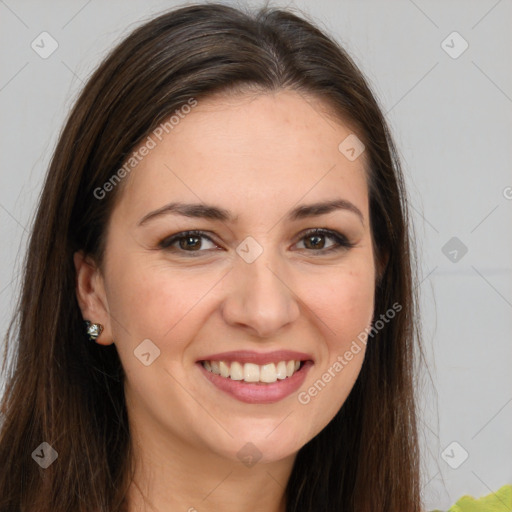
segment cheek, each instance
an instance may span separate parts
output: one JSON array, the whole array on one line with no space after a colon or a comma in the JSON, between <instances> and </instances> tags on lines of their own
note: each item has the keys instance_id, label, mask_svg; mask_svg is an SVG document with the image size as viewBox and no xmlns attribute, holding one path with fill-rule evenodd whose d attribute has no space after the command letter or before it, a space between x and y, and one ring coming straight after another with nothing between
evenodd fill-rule
<instances>
[{"instance_id":1,"label":"cheek","mask_svg":"<svg viewBox=\"0 0 512 512\"><path fill-rule=\"evenodd\" d=\"M371 322L374 306L374 275L366 269L347 271L331 272L320 278L315 280L314 285L309 285L304 291L303 296L307 298L305 302L320 320L319 324L323 326L326 339L332 344L343 344L359 334Z\"/></svg>"},{"instance_id":2,"label":"cheek","mask_svg":"<svg viewBox=\"0 0 512 512\"><path fill-rule=\"evenodd\" d=\"M198 280L194 280L193 272L188 272L178 268L165 261L156 261L153 256L143 253L134 252L127 255L117 255L116 263L111 265L109 277L110 291L109 304L113 305L112 311L116 310L123 315L127 322L141 327L145 325L158 333L159 326L163 328L165 323L169 329L176 317L180 317L204 292L198 284ZM209 279L201 280L206 288L209 284Z\"/></svg>"},{"instance_id":3,"label":"cheek","mask_svg":"<svg viewBox=\"0 0 512 512\"><path fill-rule=\"evenodd\" d=\"M374 275L367 270L333 273L323 288L315 287L316 292L310 294L308 304L320 320L315 323L320 329L324 343L318 347L319 364L309 376L298 395L298 401L312 420L308 428L308 438L313 437L329 423L343 405L351 391L363 364L366 347L364 340L365 329L369 327L373 315L374 303Z\"/></svg>"},{"instance_id":4,"label":"cheek","mask_svg":"<svg viewBox=\"0 0 512 512\"><path fill-rule=\"evenodd\" d=\"M187 314L205 293L201 286L197 286L197 282L180 272L172 272L164 265L148 265L147 261L135 257L125 260L110 272L109 289L109 307L113 324L114 338L124 345L133 345L132 350L144 339L148 338L155 342L158 346L164 343L165 338L178 330ZM205 289L208 289L209 282L204 282Z\"/></svg>"}]
</instances>

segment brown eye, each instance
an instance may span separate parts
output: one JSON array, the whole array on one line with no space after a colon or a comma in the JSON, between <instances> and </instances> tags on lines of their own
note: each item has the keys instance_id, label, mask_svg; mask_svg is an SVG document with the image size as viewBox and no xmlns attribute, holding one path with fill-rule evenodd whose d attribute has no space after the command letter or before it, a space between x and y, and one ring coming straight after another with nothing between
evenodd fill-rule
<instances>
[{"instance_id":1,"label":"brown eye","mask_svg":"<svg viewBox=\"0 0 512 512\"><path fill-rule=\"evenodd\" d=\"M214 246L213 249L218 247L207 235L200 231L188 231L186 232L181 232L166 238L159 243L159 247L169 251L180 252L202 252L205 250L210 250L211 248L204 249L204 241L206 241Z\"/></svg>"},{"instance_id":2,"label":"brown eye","mask_svg":"<svg viewBox=\"0 0 512 512\"><path fill-rule=\"evenodd\" d=\"M180 249L186 250L187 249L197 250L200 249L202 243L201 241L201 237L197 236L185 236L187 237L182 237L178 239Z\"/></svg>"},{"instance_id":3,"label":"brown eye","mask_svg":"<svg viewBox=\"0 0 512 512\"><path fill-rule=\"evenodd\" d=\"M308 249L323 249L325 245L325 240L326 236L321 234L315 234L313 235L308 235L305 239L308 243L305 244Z\"/></svg>"},{"instance_id":4,"label":"brown eye","mask_svg":"<svg viewBox=\"0 0 512 512\"><path fill-rule=\"evenodd\" d=\"M317 228L309 231L302 237L301 241L304 240L305 248L311 252L318 252L323 254L338 250L350 248L354 246L354 244L350 243L344 235L335 231ZM325 239L330 239L335 242L326 247Z\"/></svg>"}]
</instances>

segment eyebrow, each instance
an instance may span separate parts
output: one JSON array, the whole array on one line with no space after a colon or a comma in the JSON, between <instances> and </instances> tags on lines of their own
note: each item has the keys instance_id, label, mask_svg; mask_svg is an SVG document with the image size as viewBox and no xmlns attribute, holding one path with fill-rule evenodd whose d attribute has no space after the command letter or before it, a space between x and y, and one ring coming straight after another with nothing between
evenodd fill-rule
<instances>
[{"instance_id":1,"label":"eyebrow","mask_svg":"<svg viewBox=\"0 0 512 512\"><path fill-rule=\"evenodd\" d=\"M239 215L235 216L230 212L223 208L211 205L196 203L190 203L172 202L160 208L147 214L139 221L138 226L145 224L150 220L165 215L172 214L195 218L200 218L236 223ZM302 205L295 208L287 214L287 220L294 221L306 218L327 214L337 210L343 210L352 212L358 216L362 224L364 224L364 217L361 211L354 204L347 200L342 199L330 200L332 201L319 202L307 205Z\"/></svg>"}]
</instances>

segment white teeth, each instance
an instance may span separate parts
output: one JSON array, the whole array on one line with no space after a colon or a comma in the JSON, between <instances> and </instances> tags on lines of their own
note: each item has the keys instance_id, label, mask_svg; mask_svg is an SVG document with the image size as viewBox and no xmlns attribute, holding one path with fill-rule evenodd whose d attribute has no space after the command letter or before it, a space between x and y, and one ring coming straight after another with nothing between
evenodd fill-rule
<instances>
[{"instance_id":1,"label":"white teeth","mask_svg":"<svg viewBox=\"0 0 512 512\"><path fill-rule=\"evenodd\" d=\"M270 364L263 365L261 368L260 375L260 381L262 382L271 383L276 382L277 378L276 369L276 367L274 363L270 363Z\"/></svg>"},{"instance_id":2,"label":"white teeth","mask_svg":"<svg viewBox=\"0 0 512 512\"><path fill-rule=\"evenodd\" d=\"M245 364L244 365L244 380L247 382L259 382L260 378L260 368L258 365L251 363L247 363Z\"/></svg>"},{"instance_id":3,"label":"white teeth","mask_svg":"<svg viewBox=\"0 0 512 512\"><path fill-rule=\"evenodd\" d=\"M287 376L287 372L286 363L285 361L281 361L277 364L276 371L276 375L277 379L284 380Z\"/></svg>"},{"instance_id":4,"label":"white teeth","mask_svg":"<svg viewBox=\"0 0 512 512\"><path fill-rule=\"evenodd\" d=\"M292 359L291 361L288 361L286 367L287 377L291 377L293 374L295 370L295 363Z\"/></svg>"},{"instance_id":5,"label":"white teeth","mask_svg":"<svg viewBox=\"0 0 512 512\"><path fill-rule=\"evenodd\" d=\"M211 361L211 369L212 373L219 375L220 375L220 371L219 362L217 361Z\"/></svg>"},{"instance_id":6,"label":"white teeth","mask_svg":"<svg viewBox=\"0 0 512 512\"><path fill-rule=\"evenodd\" d=\"M237 362L233 362L231 363L230 372L230 378L233 380L243 380L244 378L244 370L241 364Z\"/></svg>"},{"instance_id":7,"label":"white teeth","mask_svg":"<svg viewBox=\"0 0 512 512\"><path fill-rule=\"evenodd\" d=\"M223 377L229 377L229 367L224 361L220 361L219 365L220 371L220 375Z\"/></svg>"},{"instance_id":8,"label":"white teeth","mask_svg":"<svg viewBox=\"0 0 512 512\"><path fill-rule=\"evenodd\" d=\"M301 363L297 360L291 360L289 361L280 361L276 363L268 363L261 366L253 363L248 363L242 364L235 361L230 363L223 361L203 361L202 363L205 369L217 375L234 380L244 380L245 382L254 383L260 382L265 383L271 383L291 377L295 372L299 370Z\"/></svg>"}]
</instances>

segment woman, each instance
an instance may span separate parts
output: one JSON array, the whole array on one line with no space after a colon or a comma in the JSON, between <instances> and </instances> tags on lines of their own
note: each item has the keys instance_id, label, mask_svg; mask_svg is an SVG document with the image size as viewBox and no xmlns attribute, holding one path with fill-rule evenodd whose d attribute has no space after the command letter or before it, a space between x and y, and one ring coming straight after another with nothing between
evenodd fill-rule
<instances>
[{"instance_id":1,"label":"woman","mask_svg":"<svg viewBox=\"0 0 512 512\"><path fill-rule=\"evenodd\" d=\"M398 159L383 116L363 76L343 50L310 23L286 11L265 9L253 15L224 5L189 6L165 14L140 27L114 49L88 81L63 130L44 185L27 254L21 302L8 336L16 354L6 375L0 455L7 469L0 477L0 510L74 511L207 510L298 511L420 511L419 461L413 381L417 320L405 193Z\"/></svg>"}]
</instances>

